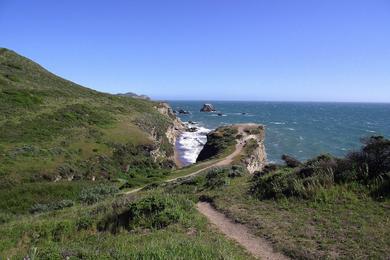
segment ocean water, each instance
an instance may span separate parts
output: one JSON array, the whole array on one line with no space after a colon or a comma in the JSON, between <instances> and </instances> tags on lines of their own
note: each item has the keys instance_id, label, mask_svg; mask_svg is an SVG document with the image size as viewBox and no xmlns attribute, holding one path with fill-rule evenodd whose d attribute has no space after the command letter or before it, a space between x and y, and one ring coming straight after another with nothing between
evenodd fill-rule
<instances>
[{"instance_id":1,"label":"ocean water","mask_svg":"<svg viewBox=\"0 0 390 260\"><path fill-rule=\"evenodd\" d=\"M363 138L373 135L382 135L390 139L390 104L346 103L322 103L300 102L244 102L210 101L206 102L194 101L169 101L174 110L182 109L187 110L192 114L186 115L178 115L183 122L193 121L192 126L198 127L198 131L191 133L185 133L178 141L181 157L185 164L193 163L205 142L207 132L220 126L237 123L257 123L266 125L266 136L265 143L268 161L273 162L279 162L282 154L289 154L301 160L306 160L322 153L328 153L338 156L344 156L348 151L359 149ZM219 113L224 113L220 116L216 113L201 113L200 109L204 103L212 103Z\"/></svg>"}]
</instances>

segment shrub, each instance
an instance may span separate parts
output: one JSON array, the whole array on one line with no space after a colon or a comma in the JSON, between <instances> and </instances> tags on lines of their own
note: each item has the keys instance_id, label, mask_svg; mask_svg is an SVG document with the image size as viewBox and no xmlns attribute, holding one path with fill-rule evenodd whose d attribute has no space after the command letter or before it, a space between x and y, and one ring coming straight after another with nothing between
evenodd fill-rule
<instances>
[{"instance_id":1,"label":"shrub","mask_svg":"<svg viewBox=\"0 0 390 260\"><path fill-rule=\"evenodd\" d=\"M184 197L174 197L170 195L155 194L141 199L135 202L130 203L127 210L117 215L111 216L98 224L98 229L101 231L110 231L114 234L123 228L128 230L143 229L161 229L177 222L185 217L192 208L192 202Z\"/></svg>"},{"instance_id":2,"label":"shrub","mask_svg":"<svg viewBox=\"0 0 390 260\"><path fill-rule=\"evenodd\" d=\"M334 183L334 175L335 159L328 155L321 155L307 162L300 168L296 169L288 167L281 168L269 171L269 169L265 169L265 172L261 172L254 175L251 184L250 192L260 199L267 199L293 196L303 198L312 198L320 188L331 187Z\"/></svg>"},{"instance_id":3,"label":"shrub","mask_svg":"<svg viewBox=\"0 0 390 260\"><path fill-rule=\"evenodd\" d=\"M64 221L56 224L56 225L51 232L51 233L53 240L54 241L58 242L63 240L64 237L72 231L74 227L72 223L69 221Z\"/></svg>"},{"instance_id":4,"label":"shrub","mask_svg":"<svg viewBox=\"0 0 390 260\"><path fill-rule=\"evenodd\" d=\"M221 168L214 168L210 170L209 170L206 175L205 178L205 187L212 189L226 185L228 183L227 174L227 169Z\"/></svg>"},{"instance_id":5,"label":"shrub","mask_svg":"<svg viewBox=\"0 0 390 260\"><path fill-rule=\"evenodd\" d=\"M117 187L113 186L109 186L101 184L102 185L100 185L82 190L81 195L80 193L79 199L82 203L91 204L93 204L110 195L112 195L118 192L119 190Z\"/></svg>"},{"instance_id":6,"label":"shrub","mask_svg":"<svg viewBox=\"0 0 390 260\"><path fill-rule=\"evenodd\" d=\"M340 169L339 174L343 174L343 170L349 166L349 168L353 168L357 174L356 178L363 182L368 183L371 181L376 180L378 176L381 178L388 172L390 172L390 140L386 139L381 136L374 136L364 140L363 139L364 147L360 151L349 153L346 157L344 161L344 165L343 169Z\"/></svg>"},{"instance_id":7,"label":"shrub","mask_svg":"<svg viewBox=\"0 0 390 260\"><path fill-rule=\"evenodd\" d=\"M285 162L288 167L293 167L291 168L299 167L301 164L301 162L293 157L288 155L283 154L281 159Z\"/></svg>"},{"instance_id":8,"label":"shrub","mask_svg":"<svg viewBox=\"0 0 390 260\"><path fill-rule=\"evenodd\" d=\"M329 155L321 155L306 162L298 167L288 169L284 168L278 169L277 167L273 169L267 168L262 172L258 173L253 177L250 190L252 194L262 199L271 198L278 198L282 196L294 196L306 198L311 198L319 189L331 187L332 185L346 183L356 182L365 185L373 196L379 198L388 197L390 194L390 141L380 136L374 136L364 141L364 145L360 151L350 153L344 158L335 158ZM285 157L287 164L292 166L290 158Z\"/></svg>"},{"instance_id":9,"label":"shrub","mask_svg":"<svg viewBox=\"0 0 390 260\"><path fill-rule=\"evenodd\" d=\"M62 200L60 201L47 204L43 204L39 203L35 204L31 207L30 212L31 213L35 214L36 213L40 213L54 210L58 210L74 206L74 202L71 200Z\"/></svg>"},{"instance_id":10,"label":"shrub","mask_svg":"<svg viewBox=\"0 0 390 260\"><path fill-rule=\"evenodd\" d=\"M241 177L248 173L247 169L244 166L240 165L233 165L230 169L228 175L229 178L232 178Z\"/></svg>"},{"instance_id":11,"label":"shrub","mask_svg":"<svg viewBox=\"0 0 390 260\"><path fill-rule=\"evenodd\" d=\"M130 204L129 209L129 228L133 229L137 227L161 229L173 223L175 223L180 219L183 214L184 207L180 203L170 196L161 196L155 195L153 196L144 198L139 201Z\"/></svg>"},{"instance_id":12,"label":"shrub","mask_svg":"<svg viewBox=\"0 0 390 260\"><path fill-rule=\"evenodd\" d=\"M92 220L91 216L83 216L78 219L76 223L76 227L78 231L82 230L86 230L91 228L93 224L93 220Z\"/></svg>"}]
</instances>

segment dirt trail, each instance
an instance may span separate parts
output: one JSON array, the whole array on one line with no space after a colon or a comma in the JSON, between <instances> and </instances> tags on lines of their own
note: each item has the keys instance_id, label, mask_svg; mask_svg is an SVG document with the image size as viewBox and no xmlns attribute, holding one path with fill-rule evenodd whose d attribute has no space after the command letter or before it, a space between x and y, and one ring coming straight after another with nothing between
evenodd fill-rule
<instances>
[{"instance_id":1,"label":"dirt trail","mask_svg":"<svg viewBox=\"0 0 390 260\"><path fill-rule=\"evenodd\" d=\"M280 253L274 252L272 247L266 240L251 234L246 226L236 223L229 219L223 214L214 209L209 203L203 202L199 202L197 205L197 210L202 214L206 216L209 221L217 226L220 231L228 237L235 240L253 255L254 257L262 259L274 259L279 260L290 259ZM242 139L237 142L234 152L219 161L187 175L173 178L165 181L167 183L175 181L179 179L194 176L210 168L230 165L233 161L241 152L245 144L245 141L252 137L251 135L247 135L244 131L245 127L250 124L243 124L237 126L238 133L244 136ZM143 187L142 187L126 192L125 194L135 193L143 189Z\"/></svg>"},{"instance_id":2,"label":"dirt trail","mask_svg":"<svg viewBox=\"0 0 390 260\"><path fill-rule=\"evenodd\" d=\"M220 167L229 165L233 162L234 158L240 154L245 144L245 140L249 138L250 138L250 136L246 136L243 140L240 141L236 144L234 152L229 155L221 160L220 160L215 163L198 170L187 175L181 176L166 180L165 183L167 183L175 181L182 178L187 178L198 174L208 169L216 167ZM245 135L244 131L245 125L239 125L237 129L238 129L238 134L240 134ZM142 187L135 189L126 192L123 194L130 194L135 193L143 189L145 187Z\"/></svg>"},{"instance_id":3,"label":"dirt trail","mask_svg":"<svg viewBox=\"0 0 390 260\"><path fill-rule=\"evenodd\" d=\"M206 216L208 220L218 228L223 234L239 243L241 245L255 257L261 259L274 259L279 260L290 259L285 256L279 253L273 251L272 247L266 240L251 234L246 226L236 223L229 219L223 214L214 209L209 203L203 202L197 203L197 208L199 212Z\"/></svg>"}]
</instances>

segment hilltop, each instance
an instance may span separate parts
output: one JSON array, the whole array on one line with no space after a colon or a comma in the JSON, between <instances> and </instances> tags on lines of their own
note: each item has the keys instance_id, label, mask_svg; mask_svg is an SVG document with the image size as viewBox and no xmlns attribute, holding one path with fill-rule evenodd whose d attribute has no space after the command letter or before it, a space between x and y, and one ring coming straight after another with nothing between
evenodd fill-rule
<instances>
[{"instance_id":1,"label":"hilltop","mask_svg":"<svg viewBox=\"0 0 390 260\"><path fill-rule=\"evenodd\" d=\"M0 203L0 209L16 213L23 213L36 203L42 203L59 199L71 198L73 194L67 194L70 189L74 194L79 187L102 181L129 182L136 185L156 180L164 176L163 172L174 168L174 150L175 128L178 122L166 105L151 101L111 95L89 89L54 75L36 63L10 50L2 48L0 53L0 194L3 199ZM49 196L41 196L37 194L49 192Z\"/></svg>"}]
</instances>

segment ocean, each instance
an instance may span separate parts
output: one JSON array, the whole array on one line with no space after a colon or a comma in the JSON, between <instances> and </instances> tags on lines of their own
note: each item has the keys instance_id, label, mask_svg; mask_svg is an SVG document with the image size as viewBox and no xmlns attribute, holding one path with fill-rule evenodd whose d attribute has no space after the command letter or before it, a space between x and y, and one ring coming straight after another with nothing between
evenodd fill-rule
<instances>
[{"instance_id":1,"label":"ocean","mask_svg":"<svg viewBox=\"0 0 390 260\"><path fill-rule=\"evenodd\" d=\"M168 101L174 110L184 109L191 113L187 115L177 114L183 122L192 121L191 127L197 127L197 131L184 133L178 140L177 144L182 162L186 165L195 162L197 156L207 139L206 134L211 130L223 125L239 123L258 123L266 126L266 133L265 144L268 162L280 162L282 154L288 154L300 160L306 160L320 154L327 153L337 156L342 156L349 152L360 148L362 139L374 135L381 135L390 138L390 104L356 103L326 103L304 102L250 102L210 101L206 102L196 101ZM205 113L200 111L204 103L210 103L214 105L218 113ZM222 116L217 114L222 112Z\"/></svg>"}]
</instances>

